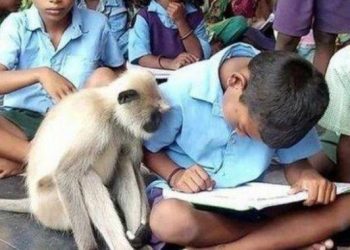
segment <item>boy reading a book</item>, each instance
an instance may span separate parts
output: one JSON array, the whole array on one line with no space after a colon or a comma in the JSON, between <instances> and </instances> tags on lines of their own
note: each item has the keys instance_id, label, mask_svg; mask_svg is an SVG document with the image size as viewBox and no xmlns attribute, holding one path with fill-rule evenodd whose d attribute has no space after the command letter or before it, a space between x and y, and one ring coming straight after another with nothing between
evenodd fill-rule
<instances>
[{"instance_id":1,"label":"boy reading a book","mask_svg":"<svg viewBox=\"0 0 350 250\"><path fill-rule=\"evenodd\" d=\"M154 235L162 241L190 247L212 247L216 249L282 249L303 247L326 240L333 234L344 229L350 221L348 210L350 198L346 196L336 199L336 191L333 183L325 179L312 168L306 159L320 151L320 143L313 128L326 109L329 99L327 86L323 77L310 63L290 52L259 52L252 47L241 43L229 47L215 55L211 59L184 68L174 73L164 85L160 86L163 94L172 109L164 116L159 129L151 139L145 142L145 164L163 179L150 185L148 193L152 206L150 225ZM281 164L285 165L285 174L294 191L307 190L309 194L305 206L319 205L312 208L301 208L287 213L279 212L268 218L257 222L243 221L231 216L227 217L222 214L196 209L192 204L174 199L163 200L158 188L167 184L176 190L192 193L219 187L233 187L256 179L267 169L273 157L278 157Z\"/></svg>"}]
</instances>

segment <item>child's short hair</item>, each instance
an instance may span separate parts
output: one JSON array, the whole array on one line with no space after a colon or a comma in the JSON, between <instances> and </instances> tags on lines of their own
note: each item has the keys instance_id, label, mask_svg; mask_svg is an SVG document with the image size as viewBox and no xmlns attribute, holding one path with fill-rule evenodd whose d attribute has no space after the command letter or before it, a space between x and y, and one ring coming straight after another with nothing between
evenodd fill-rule
<instances>
[{"instance_id":1,"label":"child's short hair","mask_svg":"<svg viewBox=\"0 0 350 250\"><path fill-rule=\"evenodd\" d=\"M278 51L279 52L263 52L252 59L248 67L250 71L250 78L246 88L241 97L241 101L246 104L251 116L258 122L260 134L264 143L273 148L285 148L293 145L303 138L306 134L318 121L322 116L326 109L329 102L329 94L325 79L322 74L315 69L311 63L305 60L294 53Z\"/></svg>"}]
</instances>

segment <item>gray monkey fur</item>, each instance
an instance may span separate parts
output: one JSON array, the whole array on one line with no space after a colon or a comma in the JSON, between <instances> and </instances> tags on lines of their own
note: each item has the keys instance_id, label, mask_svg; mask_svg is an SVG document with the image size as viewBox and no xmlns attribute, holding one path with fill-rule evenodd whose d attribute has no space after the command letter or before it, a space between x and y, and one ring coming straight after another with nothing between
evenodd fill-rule
<instances>
[{"instance_id":1,"label":"gray monkey fur","mask_svg":"<svg viewBox=\"0 0 350 250\"><path fill-rule=\"evenodd\" d=\"M58 230L72 230L77 245L80 250L98 249L91 224L95 226L102 236L110 249L128 250L133 248L130 243L136 237L147 222L149 209L144 189L144 185L140 172L140 167L142 156L141 140L149 138L159 124L159 115L169 109L161 97L154 78L150 73L143 71L135 71L126 73L108 86L94 89L86 89L65 98L49 112L40 127L32 144L28 159L26 184L29 198L20 200L0 200L0 210L32 213L38 221L47 227ZM126 231L114 207L115 201L125 216ZM107 189L107 185L112 188Z\"/></svg>"}]
</instances>

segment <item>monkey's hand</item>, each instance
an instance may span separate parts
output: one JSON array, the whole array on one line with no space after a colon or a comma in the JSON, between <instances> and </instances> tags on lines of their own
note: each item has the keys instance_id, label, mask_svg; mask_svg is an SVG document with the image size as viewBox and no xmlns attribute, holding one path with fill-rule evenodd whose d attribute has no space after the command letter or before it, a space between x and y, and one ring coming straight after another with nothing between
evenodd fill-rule
<instances>
[{"instance_id":1,"label":"monkey's hand","mask_svg":"<svg viewBox=\"0 0 350 250\"><path fill-rule=\"evenodd\" d=\"M208 174L201 166L197 165L194 165L190 167L190 168L178 171L173 177L170 182L170 184L173 188L174 190L187 193L196 193L202 191L208 190L212 190L215 185L215 181L211 179L211 178Z\"/></svg>"},{"instance_id":2,"label":"monkey's hand","mask_svg":"<svg viewBox=\"0 0 350 250\"><path fill-rule=\"evenodd\" d=\"M67 79L55 71L51 69L47 68L45 68L40 76L39 80L43 87L53 99L56 103L66 96L76 91L76 89L74 85Z\"/></svg>"}]
</instances>

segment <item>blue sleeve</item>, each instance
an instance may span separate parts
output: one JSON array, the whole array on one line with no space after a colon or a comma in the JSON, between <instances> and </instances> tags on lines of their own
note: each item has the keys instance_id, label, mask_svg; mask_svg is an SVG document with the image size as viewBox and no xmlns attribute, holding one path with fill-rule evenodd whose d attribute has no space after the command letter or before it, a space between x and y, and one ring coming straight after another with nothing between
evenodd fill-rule
<instances>
[{"instance_id":1,"label":"blue sleeve","mask_svg":"<svg viewBox=\"0 0 350 250\"><path fill-rule=\"evenodd\" d=\"M175 142L177 136L181 128L182 124L182 114L181 107L176 99L178 99L171 94L171 86L167 83L165 83L160 86L162 95L167 103L170 105L170 110L163 115L161 123L158 129L150 139L144 142L144 146L151 152L158 152L163 148L168 146Z\"/></svg>"},{"instance_id":2,"label":"blue sleeve","mask_svg":"<svg viewBox=\"0 0 350 250\"><path fill-rule=\"evenodd\" d=\"M17 20L18 14L12 14L6 18L1 25L0 30L0 63L4 66L9 70L14 69L18 63L20 53L21 41L20 37L21 27L19 20Z\"/></svg>"},{"instance_id":3,"label":"blue sleeve","mask_svg":"<svg viewBox=\"0 0 350 250\"><path fill-rule=\"evenodd\" d=\"M117 42L117 40L113 35L108 24L106 22L103 33L103 44L101 54L102 52L101 59L101 64L102 66L113 67L113 68L118 67L124 64L124 59L121 52Z\"/></svg>"},{"instance_id":4,"label":"blue sleeve","mask_svg":"<svg viewBox=\"0 0 350 250\"><path fill-rule=\"evenodd\" d=\"M149 27L146 21L142 16L138 15L137 14L136 19L133 27L129 32L129 36L128 55L129 61L134 64L138 64L138 59L142 57L143 56L151 54L150 41Z\"/></svg>"},{"instance_id":5,"label":"blue sleeve","mask_svg":"<svg viewBox=\"0 0 350 250\"><path fill-rule=\"evenodd\" d=\"M305 159L321 151L321 146L320 141L317 134L316 129L313 128L305 137L296 144L289 148L276 150L276 153L279 159L282 164L289 164L297 161L303 159Z\"/></svg>"},{"instance_id":6,"label":"blue sleeve","mask_svg":"<svg viewBox=\"0 0 350 250\"><path fill-rule=\"evenodd\" d=\"M198 38L202 48L203 53L203 57L204 59L208 59L211 55L211 47L209 41L209 39L205 25L205 21L203 20L196 28L194 32L197 37Z\"/></svg>"}]
</instances>

